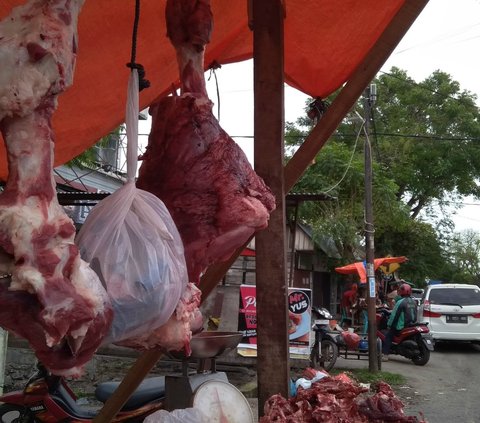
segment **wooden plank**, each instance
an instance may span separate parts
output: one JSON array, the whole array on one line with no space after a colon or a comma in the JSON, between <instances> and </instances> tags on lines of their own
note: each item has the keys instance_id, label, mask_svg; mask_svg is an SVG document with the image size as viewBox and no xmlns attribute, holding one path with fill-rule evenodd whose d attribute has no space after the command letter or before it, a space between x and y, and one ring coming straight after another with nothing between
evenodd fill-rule
<instances>
[{"instance_id":1,"label":"wooden plank","mask_svg":"<svg viewBox=\"0 0 480 423\"><path fill-rule=\"evenodd\" d=\"M142 354L129 370L124 378L111 397L107 401L98 414L93 420L94 423L106 423L111 421L121 409L146 376L151 370L164 353L158 350L148 350Z\"/></svg>"},{"instance_id":2,"label":"wooden plank","mask_svg":"<svg viewBox=\"0 0 480 423\"><path fill-rule=\"evenodd\" d=\"M276 210L271 214L268 228L255 234L256 266L257 343L257 372L259 407L259 413L263 415L263 405L271 395L279 393L288 398L289 365L287 321L286 246L285 197L283 171L284 149L283 137L284 133L284 96L283 5L281 0L253 1L254 51L254 162L255 170L272 190L276 199Z\"/></svg>"},{"instance_id":3,"label":"wooden plank","mask_svg":"<svg viewBox=\"0 0 480 423\"><path fill-rule=\"evenodd\" d=\"M383 65L428 2L428 0L406 0L400 9L361 63L310 134L285 167L285 189L288 193L305 171L331 135L368 85Z\"/></svg>"}]
</instances>

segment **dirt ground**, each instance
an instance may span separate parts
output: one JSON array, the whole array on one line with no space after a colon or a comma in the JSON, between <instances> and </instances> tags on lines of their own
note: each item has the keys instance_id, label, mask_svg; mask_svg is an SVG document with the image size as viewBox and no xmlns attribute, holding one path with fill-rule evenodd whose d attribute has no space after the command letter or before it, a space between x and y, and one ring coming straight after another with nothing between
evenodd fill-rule
<instances>
[{"instance_id":1,"label":"dirt ground","mask_svg":"<svg viewBox=\"0 0 480 423\"><path fill-rule=\"evenodd\" d=\"M98 355L87 365L85 374L82 378L75 380L69 380L69 385L80 399L80 403L90 407L99 407L102 405L94 399L94 392L97 385L102 382L109 381L121 381L135 361L135 358L119 357L104 355ZM28 379L35 371L35 358L31 351L24 349L9 348L5 373L5 379L4 392L8 392L18 389L22 389ZM255 366L240 365L219 361L217 363L217 371L225 372L230 383L237 387L248 400L256 419L258 413L257 390L256 391L257 379ZM172 374L180 374L182 370L182 365L180 361L166 360L160 360L148 376L154 376ZM420 398L416 394L414 389L407 384L395 389L398 395L409 409L418 411ZM299 377L305 368L291 368L291 376L294 380ZM354 363L353 369L363 363ZM189 371L195 371L193 362ZM342 366L350 363L343 359Z\"/></svg>"},{"instance_id":2,"label":"dirt ground","mask_svg":"<svg viewBox=\"0 0 480 423\"><path fill-rule=\"evenodd\" d=\"M121 381L135 361L135 358L119 357L104 355L96 355L92 361L87 366L84 376L79 379L70 379L69 384L78 396L85 397L92 396L98 383L108 381ZM35 371L35 357L29 350L9 348L6 361L4 393L23 388L27 380ZM256 385L256 371L254 367L244 366L217 362L217 371L225 372L230 383L244 391L245 397L257 393L252 391L252 385ZM182 370L182 361L166 360L160 360L148 375L155 376L171 374L180 374ZM195 366L192 362L189 372L195 372Z\"/></svg>"}]
</instances>

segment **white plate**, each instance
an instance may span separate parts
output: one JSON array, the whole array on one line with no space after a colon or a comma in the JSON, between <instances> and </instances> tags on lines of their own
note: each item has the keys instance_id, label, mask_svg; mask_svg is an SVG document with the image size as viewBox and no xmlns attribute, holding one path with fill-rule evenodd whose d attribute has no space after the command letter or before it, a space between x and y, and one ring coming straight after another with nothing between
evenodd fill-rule
<instances>
[{"instance_id":1,"label":"white plate","mask_svg":"<svg viewBox=\"0 0 480 423\"><path fill-rule=\"evenodd\" d=\"M306 312L305 312L300 316L302 316L302 320L300 321L300 325L297 326L295 332L289 335L289 339L291 340L299 338L305 335L310 332L310 322L311 318L310 313Z\"/></svg>"},{"instance_id":2,"label":"white plate","mask_svg":"<svg viewBox=\"0 0 480 423\"><path fill-rule=\"evenodd\" d=\"M241 392L234 386L227 382L216 380L210 380L205 382L196 389L193 400L193 407L198 409L202 412L209 423L254 423L253 413L247 400Z\"/></svg>"}]
</instances>

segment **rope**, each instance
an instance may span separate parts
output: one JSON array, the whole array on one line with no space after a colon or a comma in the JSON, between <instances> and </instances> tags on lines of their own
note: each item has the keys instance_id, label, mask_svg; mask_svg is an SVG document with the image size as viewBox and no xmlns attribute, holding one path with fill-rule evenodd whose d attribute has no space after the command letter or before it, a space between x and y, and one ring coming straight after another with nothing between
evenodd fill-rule
<instances>
[{"instance_id":1,"label":"rope","mask_svg":"<svg viewBox=\"0 0 480 423\"><path fill-rule=\"evenodd\" d=\"M140 15L140 0L135 0L135 15L133 28L132 35L132 39L131 58L130 62L125 65L131 69L137 69L139 80L139 92L146 88L150 87L150 82L144 78L146 74L143 65L136 63L137 38L139 21Z\"/></svg>"},{"instance_id":2,"label":"rope","mask_svg":"<svg viewBox=\"0 0 480 423\"><path fill-rule=\"evenodd\" d=\"M216 85L217 101L217 115L218 113L217 119L220 123L220 96L219 85L216 72L215 70L221 68L221 66L218 62L214 61L214 63L213 61L209 67L210 71L210 72L208 80L210 80L212 75L214 76Z\"/></svg>"}]
</instances>

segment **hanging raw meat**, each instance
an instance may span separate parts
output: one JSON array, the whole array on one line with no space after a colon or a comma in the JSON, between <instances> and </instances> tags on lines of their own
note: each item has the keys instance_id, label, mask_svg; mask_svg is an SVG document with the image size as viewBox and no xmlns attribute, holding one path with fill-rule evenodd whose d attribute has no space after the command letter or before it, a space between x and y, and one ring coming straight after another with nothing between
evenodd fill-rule
<instances>
[{"instance_id":1,"label":"hanging raw meat","mask_svg":"<svg viewBox=\"0 0 480 423\"><path fill-rule=\"evenodd\" d=\"M96 274L80 258L77 248L73 242L75 231L74 225L58 204L52 170L54 138L51 125L51 118L57 103L57 96L72 83L77 46L76 28L78 15L84 0L33 0L17 8L0 23L0 130L6 144L9 174L5 190L0 196L0 248L11 260L10 270L11 276L0 281L0 325L27 339L39 359L55 374L76 375L97 349L110 325L112 314L108 298Z\"/></svg>"},{"instance_id":2,"label":"hanging raw meat","mask_svg":"<svg viewBox=\"0 0 480 423\"><path fill-rule=\"evenodd\" d=\"M168 0L166 8L167 34L176 50L181 82L181 95L163 98L151 107L152 127L148 145L139 174L137 186L158 196L167 206L178 228L185 246L185 252L190 281L198 282L200 275L210 264L225 260L257 231L267 226L270 212L275 208L275 201L271 192L264 182L253 170L242 150L220 126L212 112L212 104L207 95L203 70L205 45L209 42L212 25L212 16L208 0Z\"/></svg>"}]
</instances>

